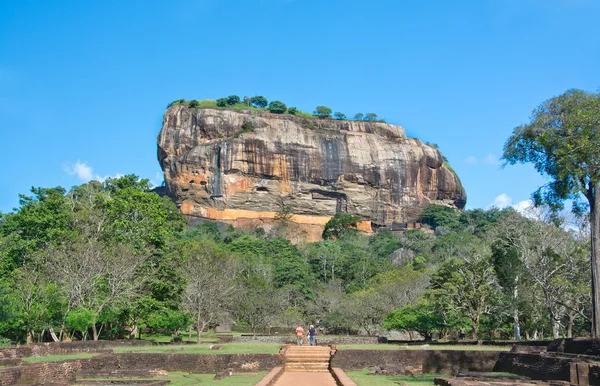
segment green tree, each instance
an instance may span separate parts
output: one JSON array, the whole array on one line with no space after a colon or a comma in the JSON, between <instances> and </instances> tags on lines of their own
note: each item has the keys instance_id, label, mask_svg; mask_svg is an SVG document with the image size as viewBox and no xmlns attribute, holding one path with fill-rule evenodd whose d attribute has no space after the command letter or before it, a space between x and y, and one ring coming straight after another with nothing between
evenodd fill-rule
<instances>
[{"instance_id":1,"label":"green tree","mask_svg":"<svg viewBox=\"0 0 600 386\"><path fill-rule=\"evenodd\" d=\"M272 113L277 114L282 114L286 112L287 108L285 104L279 101L271 101L268 106L268 110Z\"/></svg>"},{"instance_id":2,"label":"green tree","mask_svg":"<svg viewBox=\"0 0 600 386\"><path fill-rule=\"evenodd\" d=\"M354 120L359 121L363 119L364 115L365 114L359 113L357 113L356 115L355 113Z\"/></svg>"},{"instance_id":3,"label":"green tree","mask_svg":"<svg viewBox=\"0 0 600 386\"><path fill-rule=\"evenodd\" d=\"M253 106L259 108L263 108L267 107L268 103L267 99L265 97L261 96L255 96L251 98L250 97L250 102L252 105Z\"/></svg>"},{"instance_id":4,"label":"green tree","mask_svg":"<svg viewBox=\"0 0 600 386\"><path fill-rule=\"evenodd\" d=\"M377 120L377 114L373 113L368 113L364 116L364 120L367 121L373 121Z\"/></svg>"},{"instance_id":5,"label":"green tree","mask_svg":"<svg viewBox=\"0 0 600 386\"><path fill-rule=\"evenodd\" d=\"M323 239L336 239L341 237L348 233L356 230L357 224L361 219L357 216L351 215L347 213L343 212L337 212L325 225L322 235Z\"/></svg>"},{"instance_id":6,"label":"green tree","mask_svg":"<svg viewBox=\"0 0 600 386\"><path fill-rule=\"evenodd\" d=\"M219 107L227 107L228 103L228 102L227 98L220 98L216 100L216 105Z\"/></svg>"},{"instance_id":7,"label":"green tree","mask_svg":"<svg viewBox=\"0 0 600 386\"><path fill-rule=\"evenodd\" d=\"M340 120L345 120L346 118L345 114L340 112L335 112L334 115L335 119Z\"/></svg>"},{"instance_id":8,"label":"green tree","mask_svg":"<svg viewBox=\"0 0 600 386\"><path fill-rule=\"evenodd\" d=\"M296 115L296 114L298 111L296 107L290 107L287 109L287 113L292 115Z\"/></svg>"},{"instance_id":9,"label":"green tree","mask_svg":"<svg viewBox=\"0 0 600 386\"><path fill-rule=\"evenodd\" d=\"M321 119L329 118L331 116L332 110L329 108L325 106L317 106L315 110L313 111L313 115L318 118Z\"/></svg>"},{"instance_id":10,"label":"green tree","mask_svg":"<svg viewBox=\"0 0 600 386\"><path fill-rule=\"evenodd\" d=\"M199 101L197 100L191 100L189 103L189 107L192 108L197 108L199 105Z\"/></svg>"},{"instance_id":11,"label":"green tree","mask_svg":"<svg viewBox=\"0 0 600 386\"><path fill-rule=\"evenodd\" d=\"M565 200L574 200L574 210L579 213L589 209L591 228L592 305L592 336L600 339L600 152L600 93L590 93L579 90L570 90L559 96L549 99L536 108L529 123L516 128L505 144L503 157L507 164L532 163L538 172L553 180L539 189L532 195L536 204L546 203L555 209L561 209ZM583 206L582 195L588 202Z\"/></svg>"},{"instance_id":12,"label":"green tree","mask_svg":"<svg viewBox=\"0 0 600 386\"><path fill-rule=\"evenodd\" d=\"M497 294L497 284L493 266L491 263L489 249L482 243L473 238L460 254L462 256L448 259L432 277L432 294L444 303L439 303L444 308L450 308L469 318L471 324L473 339L477 341L479 327L482 315L491 312L492 301Z\"/></svg>"},{"instance_id":13,"label":"green tree","mask_svg":"<svg viewBox=\"0 0 600 386\"><path fill-rule=\"evenodd\" d=\"M453 229L459 226L459 215L458 211L450 207L439 205L431 204L422 211L419 217L419 221L430 226L435 229L439 227L444 227L448 229Z\"/></svg>"},{"instance_id":14,"label":"green tree","mask_svg":"<svg viewBox=\"0 0 600 386\"><path fill-rule=\"evenodd\" d=\"M427 340L431 340L433 333L442 329L443 325L439 314L431 307L424 303L414 305L410 305L398 308L387 314L384 324L384 328L391 330L407 330L412 341L412 330L416 331L420 334Z\"/></svg>"},{"instance_id":15,"label":"green tree","mask_svg":"<svg viewBox=\"0 0 600 386\"><path fill-rule=\"evenodd\" d=\"M234 105L238 103L240 103L241 100L239 96L235 95L231 95L226 98L227 100L227 105Z\"/></svg>"}]
</instances>

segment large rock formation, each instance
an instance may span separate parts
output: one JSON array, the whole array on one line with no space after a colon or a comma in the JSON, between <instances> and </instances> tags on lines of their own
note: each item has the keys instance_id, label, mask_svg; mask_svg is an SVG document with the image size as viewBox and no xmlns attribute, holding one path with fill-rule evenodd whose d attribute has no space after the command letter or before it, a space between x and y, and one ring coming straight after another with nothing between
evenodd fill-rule
<instances>
[{"instance_id":1,"label":"large rock formation","mask_svg":"<svg viewBox=\"0 0 600 386\"><path fill-rule=\"evenodd\" d=\"M416 139L406 137L403 127L374 122L307 119L289 115L276 115L266 112L195 109L173 104L164 114L163 126L158 138L158 158L165 175L167 191L186 215L223 221L237 226L269 228L275 224L278 213L290 212L298 234L305 232L304 239L314 240L319 238L324 225L337 210L361 216L360 230L370 231L376 227L414 221L424 206L434 203L463 208L466 201L466 194L456 174L445 165L440 152Z\"/></svg>"}]
</instances>

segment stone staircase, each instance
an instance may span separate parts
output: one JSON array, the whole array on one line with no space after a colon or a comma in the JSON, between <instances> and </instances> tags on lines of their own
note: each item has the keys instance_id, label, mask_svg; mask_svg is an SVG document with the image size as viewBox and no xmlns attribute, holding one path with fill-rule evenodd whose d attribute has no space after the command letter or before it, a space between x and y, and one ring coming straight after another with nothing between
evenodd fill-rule
<instances>
[{"instance_id":1,"label":"stone staircase","mask_svg":"<svg viewBox=\"0 0 600 386\"><path fill-rule=\"evenodd\" d=\"M331 354L331 350L329 347L319 346L295 346L291 345L286 347L284 352L285 362L285 366L284 368L286 372L329 372L329 365Z\"/></svg>"}]
</instances>

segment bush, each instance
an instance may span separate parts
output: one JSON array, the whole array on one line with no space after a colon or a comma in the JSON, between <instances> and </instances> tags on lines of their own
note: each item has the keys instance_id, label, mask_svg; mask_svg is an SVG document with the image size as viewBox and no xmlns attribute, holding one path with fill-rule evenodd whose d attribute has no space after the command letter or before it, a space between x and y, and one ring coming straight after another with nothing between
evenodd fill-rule
<instances>
[{"instance_id":1,"label":"bush","mask_svg":"<svg viewBox=\"0 0 600 386\"><path fill-rule=\"evenodd\" d=\"M298 111L296 107L289 107L287 111L287 113L292 115L296 115L296 114Z\"/></svg>"},{"instance_id":2,"label":"bush","mask_svg":"<svg viewBox=\"0 0 600 386\"><path fill-rule=\"evenodd\" d=\"M373 121L377 120L377 114L373 113L367 113L364 118L365 121Z\"/></svg>"},{"instance_id":3,"label":"bush","mask_svg":"<svg viewBox=\"0 0 600 386\"><path fill-rule=\"evenodd\" d=\"M362 120L364 115L361 113L357 113L356 115L355 113L354 120L360 121L361 120Z\"/></svg>"},{"instance_id":4,"label":"bush","mask_svg":"<svg viewBox=\"0 0 600 386\"><path fill-rule=\"evenodd\" d=\"M239 96L235 95L231 95L226 98L227 100L227 105L234 105L241 102L241 100Z\"/></svg>"},{"instance_id":5,"label":"bush","mask_svg":"<svg viewBox=\"0 0 600 386\"><path fill-rule=\"evenodd\" d=\"M347 118L346 117L345 114L344 114L340 112L335 112L334 115L335 119L339 120L343 120Z\"/></svg>"},{"instance_id":6,"label":"bush","mask_svg":"<svg viewBox=\"0 0 600 386\"><path fill-rule=\"evenodd\" d=\"M265 108L268 104L268 103L267 99L262 96L255 96L251 98L250 97L250 102L252 105L253 106L259 108Z\"/></svg>"},{"instance_id":7,"label":"bush","mask_svg":"<svg viewBox=\"0 0 600 386\"><path fill-rule=\"evenodd\" d=\"M332 110L329 108L325 106L317 106L316 110L313 112L314 116L318 117L319 119L323 119L327 118L331 116Z\"/></svg>"},{"instance_id":8,"label":"bush","mask_svg":"<svg viewBox=\"0 0 600 386\"><path fill-rule=\"evenodd\" d=\"M189 102L189 107L192 108L197 108L199 105L199 101L195 100L193 100Z\"/></svg>"},{"instance_id":9,"label":"bush","mask_svg":"<svg viewBox=\"0 0 600 386\"><path fill-rule=\"evenodd\" d=\"M226 107L228 104L228 100L225 98L219 98L218 100L217 98L216 105L219 107Z\"/></svg>"},{"instance_id":10,"label":"bush","mask_svg":"<svg viewBox=\"0 0 600 386\"><path fill-rule=\"evenodd\" d=\"M268 105L268 109L271 113L278 114L282 114L286 112L287 108L285 104L279 101L273 101Z\"/></svg>"}]
</instances>

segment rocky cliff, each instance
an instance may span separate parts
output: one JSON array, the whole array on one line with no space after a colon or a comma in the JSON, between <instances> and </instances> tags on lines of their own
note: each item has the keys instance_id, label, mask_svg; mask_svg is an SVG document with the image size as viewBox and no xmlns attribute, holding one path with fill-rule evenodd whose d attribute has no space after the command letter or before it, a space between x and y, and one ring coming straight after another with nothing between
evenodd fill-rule
<instances>
[{"instance_id":1,"label":"rocky cliff","mask_svg":"<svg viewBox=\"0 0 600 386\"><path fill-rule=\"evenodd\" d=\"M403 128L385 123L308 119L287 115L276 115L266 112L196 109L173 104L164 114L163 126L158 138L158 158L165 175L167 191L186 215L214 219L249 228L263 227L267 230L275 224L278 213L289 212L298 234L305 232L304 239L315 240L319 238L324 225L337 210L361 216L360 230L371 231L377 227L414 221L422 208L432 202L462 208L466 201L466 194L456 174L444 164L440 152L416 139L407 138Z\"/></svg>"}]
</instances>

